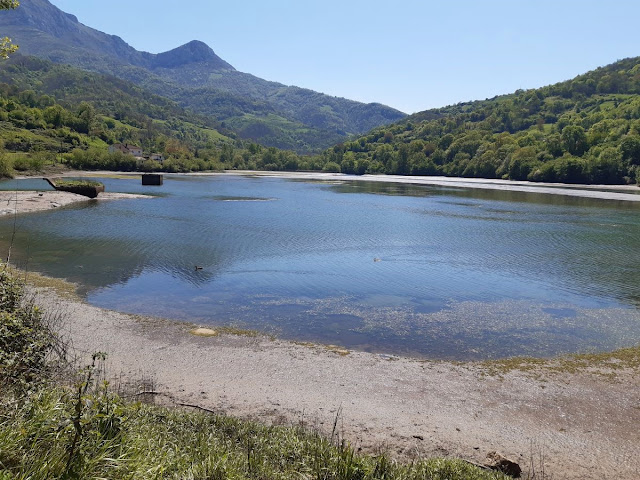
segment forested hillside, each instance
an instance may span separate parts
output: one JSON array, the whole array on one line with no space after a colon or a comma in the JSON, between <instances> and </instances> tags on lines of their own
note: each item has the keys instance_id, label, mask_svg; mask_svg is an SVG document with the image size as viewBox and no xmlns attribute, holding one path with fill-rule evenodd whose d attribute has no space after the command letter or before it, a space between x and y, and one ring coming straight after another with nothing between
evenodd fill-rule
<instances>
[{"instance_id":1,"label":"forested hillside","mask_svg":"<svg viewBox=\"0 0 640 480\"><path fill-rule=\"evenodd\" d=\"M426 111L415 114L396 124L375 129L367 135L338 145L324 153L324 168L350 173L376 173L475 177L554 182L619 184L636 182L640 177L640 57L623 60L558 84L479 101Z\"/></svg>"},{"instance_id":2,"label":"forested hillside","mask_svg":"<svg viewBox=\"0 0 640 480\"><path fill-rule=\"evenodd\" d=\"M17 104L34 110L27 111L17 108L10 111L3 120L11 120L14 125L44 130L49 126L57 128L65 126L79 133L90 134L108 143L123 142L143 143L147 150L162 150L166 142L166 137L174 137L192 146L204 146L213 140L224 141L235 137L234 133L223 128L220 123L208 117L194 114L185 110L172 101L149 92L131 83L112 77L85 72L72 67L58 65L32 57L14 56L0 65L0 82L6 84L4 89L5 95L19 92ZM112 120L100 117L109 116Z\"/></svg>"},{"instance_id":3,"label":"forested hillside","mask_svg":"<svg viewBox=\"0 0 640 480\"><path fill-rule=\"evenodd\" d=\"M5 161L0 174L9 174L11 165L19 170L38 170L44 163L63 162L74 168L89 169L140 170L148 171L159 170L174 172L227 168L287 170L323 168L319 157L302 157L292 152L269 148L237 138L236 134L214 119L185 110L172 100L153 94L132 83L109 76L87 72L70 66L63 66L33 57L24 57L17 54L0 64L0 139L14 160L8 169ZM140 145L146 153L161 153L166 159L162 164L150 160L138 165L134 158L117 153L108 155L107 146L113 143L131 143Z\"/></svg>"},{"instance_id":4,"label":"forested hillside","mask_svg":"<svg viewBox=\"0 0 640 480\"><path fill-rule=\"evenodd\" d=\"M226 123L183 109L175 101L153 94L129 82L30 57L15 56L0 65L0 135L7 150L17 152L60 154L75 168L97 168L184 171L214 168L280 170L320 170L359 174L372 173L419 175L440 175L554 182L622 184L638 182L640 162L640 58L626 59L562 83L485 100L460 104L418 113L397 124L375 129L367 135L338 144L321 155L305 156L243 140ZM107 159L107 145L119 142L139 143L145 151L162 153L168 159L163 165L153 162L135 166L129 159ZM231 101L227 108L236 108Z\"/></svg>"},{"instance_id":5,"label":"forested hillside","mask_svg":"<svg viewBox=\"0 0 640 480\"><path fill-rule=\"evenodd\" d=\"M153 54L136 50L119 37L98 31L79 22L75 16L65 13L46 0L28 0L15 10L4 12L0 17L0 30L19 44L21 53L47 59L59 64L69 64L88 71L103 73L129 81L151 92L174 100L181 106L224 122L243 139L303 153L318 152L355 134L362 134L377 126L391 123L403 118L405 114L395 109L376 103L367 104L262 79L248 73L240 72L218 56L209 46L199 41L192 41L167 52Z\"/></svg>"}]
</instances>

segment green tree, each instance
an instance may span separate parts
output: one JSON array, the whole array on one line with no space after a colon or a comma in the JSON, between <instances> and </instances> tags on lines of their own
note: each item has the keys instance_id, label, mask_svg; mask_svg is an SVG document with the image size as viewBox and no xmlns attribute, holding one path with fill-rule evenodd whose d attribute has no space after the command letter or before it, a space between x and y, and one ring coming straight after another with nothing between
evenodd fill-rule
<instances>
[{"instance_id":1,"label":"green tree","mask_svg":"<svg viewBox=\"0 0 640 480\"><path fill-rule=\"evenodd\" d=\"M95 109L91 103L85 102L81 102L77 110L77 114L79 121L77 127L78 131L84 133L91 134L96 121L96 113Z\"/></svg>"},{"instance_id":2,"label":"green tree","mask_svg":"<svg viewBox=\"0 0 640 480\"><path fill-rule=\"evenodd\" d=\"M18 46L11 43L11 39L8 37L0 38L0 58L7 58L10 54L15 52L18 48ZM19 2L16 0L0 0L0 10L16 9L19 6Z\"/></svg>"},{"instance_id":3,"label":"green tree","mask_svg":"<svg viewBox=\"0 0 640 480\"><path fill-rule=\"evenodd\" d=\"M341 164L341 173L352 174L356 173L356 167L355 154L352 152L348 152L344 154Z\"/></svg>"},{"instance_id":4,"label":"green tree","mask_svg":"<svg viewBox=\"0 0 640 480\"><path fill-rule=\"evenodd\" d=\"M637 136L629 135L621 142L620 146L624 159L635 165L640 164L640 138Z\"/></svg>"},{"instance_id":5,"label":"green tree","mask_svg":"<svg viewBox=\"0 0 640 480\"><path fill-rule=\"evenodd\" d=\"M59 105L53 105L55 106L47 107L44 111L44 118L46 122L56 128L60 128L64 124L65 112L64 108Z\"/></svg>"},{"instance_id":6,"label":"green tree","mask_svg":"<svg viewBox=\"0 0 640 480\"><path fill-rule=\"evenodd\" d=\"M562 140L567 151L571 154L576 156L580 156L587 150L588 146L586 134L583 127L576 125L569 125L562 130Z\"/></svg>"}]
</instances>

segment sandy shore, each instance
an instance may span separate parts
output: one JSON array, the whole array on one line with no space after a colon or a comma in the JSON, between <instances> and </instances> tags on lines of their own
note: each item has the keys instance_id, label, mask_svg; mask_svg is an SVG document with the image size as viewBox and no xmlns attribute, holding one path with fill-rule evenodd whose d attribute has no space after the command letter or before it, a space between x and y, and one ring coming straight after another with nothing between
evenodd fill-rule
<instances>
[{"instance_id":1,"label":"sandy shore","mask_svg":"<svg viewBox=\"0 0 640 480\"><path fill-rule=\"evenodd\" d=\"M107 351L109 372L131 378L153 377L158 401L170 405L190 404L234 415L278 423L305 423L330 430L339 412L339 429L353 445L369 453L384 449L400 459L410 459L419 456L454 456L482 463L489 452L497 450L517 461L526 469L534 455L537 469L543 456L546 473L556 479L640 479L640 376L635 369L610 370L591 368L565 373L539 366L529 371L515 370L500 374L492 373L486 365L423 361L358 352L335 351L319 346L306 346L267 338L230 335L198 336L191 334L192 326L169 321L127 315L92 307L82 302L63 298L50 290L41 290L36 301L48 311L62 314L66 320L63 331L78 351L86 353Z\"/></svg>"},{"instance_id":2,"label":"sandy shore","mask_svg":"<svg viewBox=\"0 0 640 480\"><path fill-rule=\"evenodd\" d=\"M450 187L510 191L528 193L541 193L577 197L621 201L640 202L640 188L636 185L595 185L548 183L494 179L469 178L434 176L370 175L361 176L322 172L290 172L229 170L224 172L200 172L177 174L164 174L169 175L200 176L218 176L233 175L267 177L314 181L319 180L339 182L355 182L360 181ZM123 178L140 176L140 173L136 173L105 171L75 171L59 175L63 177L86 177L115 176Z\"/></svg>"},{"instance_id":3,"label":"sandy shore","mask_svg":"<svg viewBox=\"0 0 640 480\"><path fill-rule=\"evenodd\" d=\"M348 181L360 181L449 187L509 191L528 193L536 193L598 199L622 201L640 202L640 188L635 185L593 185L550 183L543 183L494 179L468 178L433 176L371 175L365 175L359 176L334 173L312 172L286 172L242 171L229 171L222 174L213 175L242 175L284 178L302 180ZM186 175L208 175L198 173Z\"/></svg>"},{"instance_id":4,"label":"sandy shore","mask_svg":"<svg viewBox=\"0 0 640 480\"><path fill-rule=\"evenodd\" d=\"M90 199L84 196L72 193L59 191L2 191L0 194L0 216L43 211L54 209L77 203L103 201L118 199L133 198L151 198L144 195L108 192L101 193L96 199Z\"/></svg>"}]
</instances>

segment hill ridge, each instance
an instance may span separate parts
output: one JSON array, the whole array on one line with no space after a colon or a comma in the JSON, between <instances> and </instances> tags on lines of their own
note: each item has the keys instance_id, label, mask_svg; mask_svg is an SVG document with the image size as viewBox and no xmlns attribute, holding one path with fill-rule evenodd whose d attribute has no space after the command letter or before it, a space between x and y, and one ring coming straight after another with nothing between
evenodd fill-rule
<instances>
[{"instance_id":1,"label":"hill ridge","mask_svg":"<svg viewBox=\"0 0 640 480\"><path fill-rule=\"evenodd\" d=\"M640 182L640 56L621 60L577 76L573 79L534 89L522 90L489 99L462 103L415 113L394 124L376 128L365 135L343 143L325 152L324 157L333 169L348 173L375 173L455 176L572 183L593 183L616 184Z\"/></svg>"},{"instance_id":2,"label":"hill ridge","mask_svg":"<svg viewBox=\"0 0 640 480\"><path fill-rule=\"evenodd\" d=\"M185 107L216 118L240 133L242 137L272 146L304 152L317 151L345 139L350 135L362 134L377 126L394 122L406 116L403 112L377 103L367 104L261 79L250 74L237 71L233 66L221 58L205 43L196 40L159 54L138 51L118 36L107 34L82 24L74 16L61 11L47 0L31 0L22 4L18 9L0 13L0 32L13 38L25 55L32 55L59 63L66 63L90 71L109 74L135 83L157 94L169 97Z\"/></svg>"}]
</instances>

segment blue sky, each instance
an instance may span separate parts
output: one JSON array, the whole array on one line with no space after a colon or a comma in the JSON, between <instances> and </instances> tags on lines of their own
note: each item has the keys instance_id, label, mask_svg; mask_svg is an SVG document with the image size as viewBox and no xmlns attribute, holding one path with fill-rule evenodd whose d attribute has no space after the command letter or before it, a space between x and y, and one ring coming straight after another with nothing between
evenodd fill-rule
<instances>
[{"instance_id":1,"label":"blue sky","mask_svg":"<svg viewBox=\"0 0 640 480\"><path fill-rule=\"evenodd\" d=\"M458 0L393 2L376 0L243 0L174 2L161 0L50 0L58 7L77 16L82 23L107 33L118 35L135 48L155 53L172 49L193 39L204 41L222 58L239 70L267 79L365 102L380 102L410 113L463 101L488 98L522 88L533 88L561 81L625 57L640 56L640 41L637 24L640 13L640 2L628 0L492 0L476 1Z\"/></svg>"}]
</instances>

